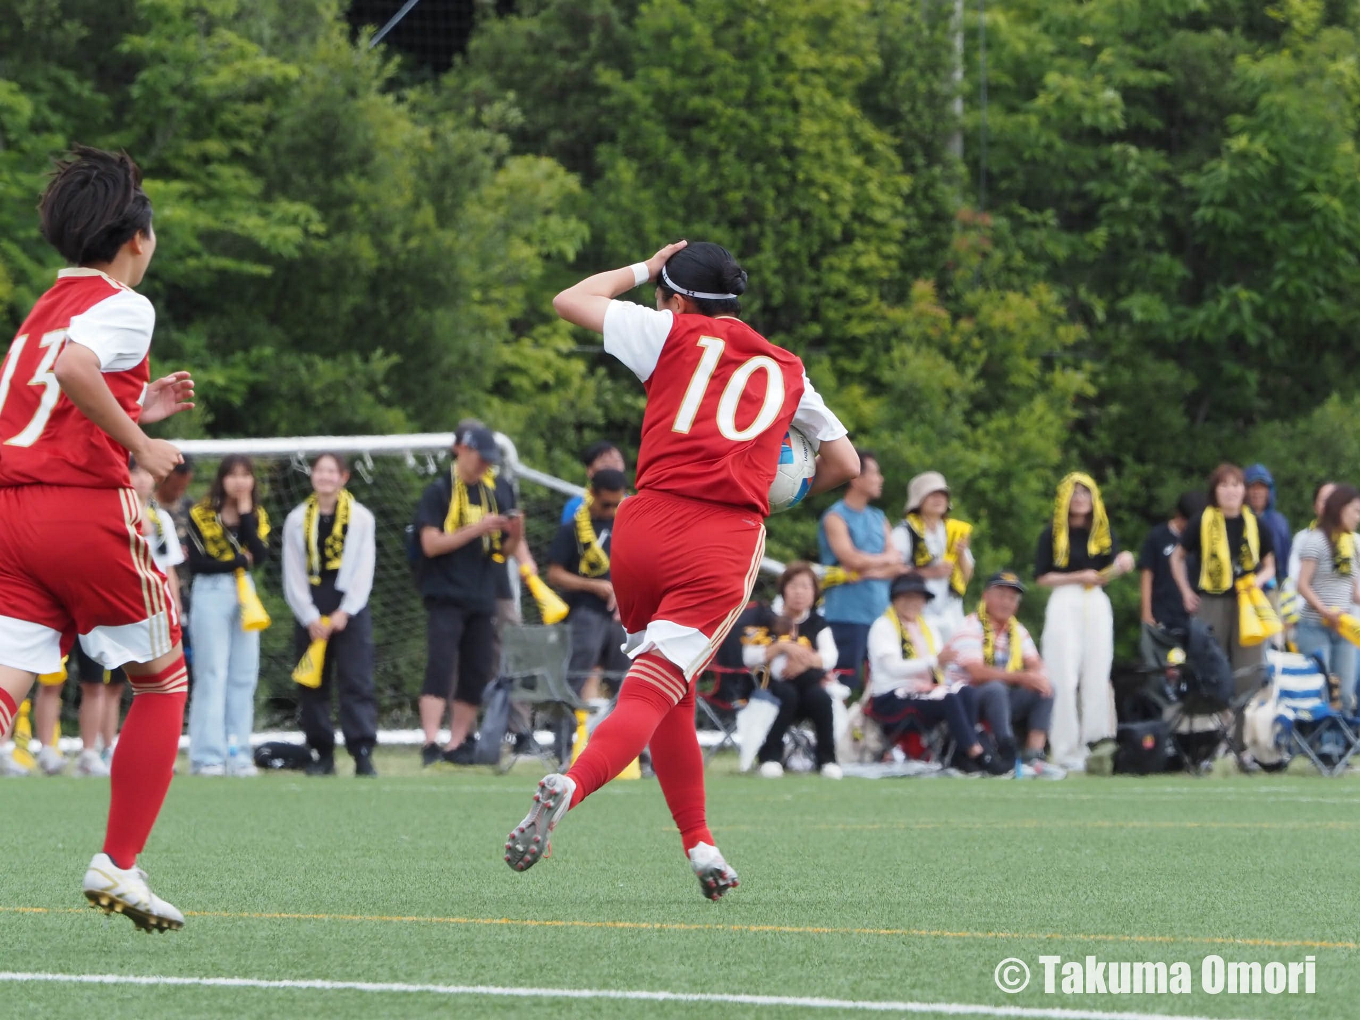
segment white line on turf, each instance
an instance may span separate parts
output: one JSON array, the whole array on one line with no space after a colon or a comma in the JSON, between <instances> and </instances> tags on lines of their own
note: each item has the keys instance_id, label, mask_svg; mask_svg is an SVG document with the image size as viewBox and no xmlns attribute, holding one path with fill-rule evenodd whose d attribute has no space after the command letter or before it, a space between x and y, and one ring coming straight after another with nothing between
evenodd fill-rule
<instances>
[{"instance_id":1,"label":"white line on turf","mask_svg":"<svg viewBox=\"0 0 1360 1020\"><path fill-rule=\"evenodd\" d=\"M185 986L279 990L351 991L369 993L427 994L451 996L484 996L508 998L547 998L669 1002L922 1014L936 1014L1041 1020L1207 1020L1211 1018L1171 1014L950 1003L868 1000L847 1000L809 997L700 993L636 990L550 988L423 984L319 980L273 980L246 978L0 972L0 982L162 986Z\"/></svg>"}]
</instances>

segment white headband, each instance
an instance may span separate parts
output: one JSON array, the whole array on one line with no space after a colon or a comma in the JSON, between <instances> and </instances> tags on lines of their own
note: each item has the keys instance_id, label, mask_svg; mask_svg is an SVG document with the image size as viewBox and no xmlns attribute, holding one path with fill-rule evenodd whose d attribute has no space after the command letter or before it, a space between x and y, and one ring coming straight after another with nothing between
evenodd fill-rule
<instances>
[{"instance_id":1,"label":"white headband","mask_svg":"<svg viewBox=\"0 0 1360 1020\"><path fill-rule=\"evenodd\" d=\"M731 293L723 294L692 291L676 285L671 279L663 265L660 276L662 283L674 292L696 299L711 300L722 300L737 299L739 295Z\"/></svg>"}]
</instances>

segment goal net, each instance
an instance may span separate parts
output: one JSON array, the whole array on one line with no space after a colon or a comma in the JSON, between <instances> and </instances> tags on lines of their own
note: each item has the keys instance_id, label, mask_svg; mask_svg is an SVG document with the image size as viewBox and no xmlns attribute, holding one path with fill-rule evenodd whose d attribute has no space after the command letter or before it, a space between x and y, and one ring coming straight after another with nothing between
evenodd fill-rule
<instances>
[{"instance_id":1,"label":"goal net","mask_svg":"<svg viewBox=\"0 0 1360 1020\"><path fill-rule=\"evenodd\" d=\"M243 453L255 463L260 504L268 511L274 528L270 560L256 573L257 587L274 623L262 633L257 730L292 725L296 708L296 690L290 676L296 663L293 617L284 599L279 554L284 518L311 493L310 462L321 452L341 453L349 463L351 493L375 514L377 533L377 561L371 603L376 649L375 684L383 726L401 729L418 725L416 706L425 667L425 618L406 552L406 532L423 489L438 475L449 470L452 432L379 436L326 436L246 439L182 440L175 443L193 461L194 475L188 495L197 499L205 493L223 456ZM538 471L520 462L513 441L497 433L504 457L501 470L516 489L524 514L529 545L544 574L565 501L582 492L582 485ZM537 605L511 568L510 572L526 624L540 621ZM770 579L783 568L778 562L767 559L758 595L769 596Z\"/></svg>"}]
</instances>

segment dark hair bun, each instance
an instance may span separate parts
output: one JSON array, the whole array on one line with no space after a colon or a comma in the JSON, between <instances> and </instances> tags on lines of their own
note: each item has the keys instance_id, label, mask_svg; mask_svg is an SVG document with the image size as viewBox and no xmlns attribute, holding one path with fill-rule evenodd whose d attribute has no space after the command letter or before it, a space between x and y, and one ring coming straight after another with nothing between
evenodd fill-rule
<instances>
[{"instance_id":1,"label":"dark hair bun","mask_svg":"<svg viewBox=\"0 0 1360 1020\"><path fill-rule=\"evenodd\" d=\"M748 276L747 272L743 269L734 260L726 266L724 283L730 293L738 295L743 294L747 286Z\"/></svg>"}]
</instances>

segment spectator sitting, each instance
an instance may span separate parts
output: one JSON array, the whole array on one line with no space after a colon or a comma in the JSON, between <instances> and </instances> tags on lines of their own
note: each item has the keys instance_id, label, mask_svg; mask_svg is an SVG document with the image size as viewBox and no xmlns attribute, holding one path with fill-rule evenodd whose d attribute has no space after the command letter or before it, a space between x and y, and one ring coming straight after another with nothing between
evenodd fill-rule
<instances>
[{"instance_id":1,"label":"spectator sitting","mask_svg":"<svg viewBox=\"0 0 1360 1020\"><path fill-rule=\"evenodd\" d=\"M560 527L550 549L547 582L564 593L570 611L567 620L571 635L571 653L568 669L569 682L578 695L588 702L599 696L600 669L615 674L615 689L630 663L622 648L627 636L618 618L615 596L610 578L610 540L616 512L626 493L626 478L621 471L609 468L596 471L591 480L587 499L580 504L572 520Z\"/></svg>"},{"instance_id":2,"label":"spectator sitting","mask_svg":"<svg viewBox=\"0 0 1360 1020\"><path fill-rule=\"evenodd\" d=\"M762 777L777 778L783 775L783 741L788 728L801 717L812 721L816 737L816 763L822 776L838 780L842 774L836 756L832 698L826 687L833 681L830 671L838 660L834 637L827 622L814 610L818 595L817 578L810 564L796 561L788 566L781 577L779 587L784 612L777 618L771 609L762 607L749 621L742 634L744 665L753 670L769 667L769 691L780 701L781 708L757 756Z\"/></svg>"},{"instance_id":3,"label":"spectator sitting","mask_svg":"<svg viewBox=\"0 0 1360 1020\"><path fill-rule=\"evenodd\" d=\"M977 613L966 617L952 641L957 657L948 672L970 682L976 688L980 718L988 725L997 744L997 756L1003 763L1015 766L1018 757L1017 775L1035 775L1049 779L1063 779L1066 771L1043 760L1053 708L1053 693L1043 662L1025 626L1015 617L1026 589L1016 574L1004 570L989 578ZM1016 727L1025 728L1025 746L1017 752Z\"/></svg>"},{"instance_id":4,"label":"spectator sitting","mask_svg":"<svg viewBox=\"0 0 1360 1020\"><path fill-rule=\"evenodd\" d=\"M283 582L286 599L295 616L294 645L300 658L314 640L327 639L319 687L298 686L299 720L309 746L318 756L306 769L310 776L334 776L335 732L331 717L332 678L338 690L340 726L358 777L377 777L371 755L377 739L377 708L373 677L375 653L369 598L372 590L376 559L376 525L374 515L348 491L349 471L340 455L324 452L313 461L310 477L314 493L290 512L283 529Z\"/></svg>"},{"instance_id":5,"label":"spectator sitting","mask_svg":"<svg viewBox=\"0 0 1360 1020\"><path fill-rule=\"evenodd\" d=\"M1291 574L1287 573L1291 558L1292 536L1289 524L1284 515L1276 509L1276 491L1273 476L1265 466L1259 463L1249 466L1244 472L1247 504L1256 516L1261 527L1270 532L1275 555L1276 573L1274 581L1281 586Z\"/></svg>"},{"instance_id":6,"label":"spectator sitting","mask_svg":"<svg viewBox=\"0 0 1360 1020\"><path fill-rule=\"evenodd\" d=\"M1350 611L1357 598L1357 580L1360 576L1360 565L1356 561L1356 529L1360 521L1360 490L1345 484L1333 487L1316 526L1307 531L1298 544L1300 564L1296 587L1304 603L1295 634L1297 648L1302 654L1318 656L1326 672L1338 679L1343 709L1350 715L1355 711L1357 696L1354 684L1356 675L1356 649L1338 630L1339 616Z\"/></svg>"},{"instance_id":7,"label":"spectator sitting","mask_svg":"<svg viewBox=\"0 0 1360 1020\"><path fill-rule=\"evenodd\" d=\"M1205 500L1200 492L1186 492L1181 495L1171 519L1150 532L1142 546L1137 565L1140 572L1140 588L1142 633L1140 648L1147 665L1161 665L1154 634L1158 629L1184 631L1188 624L1189 618L1171 569L1171 558L1190 521L1203 511Z\"/></svg>"},{"instance_id":8,"label":"spectator sitting","mask_svg":"<svg viewBox=\"0 0 1360 1020\"><path fill-rule=\"evenodd\" d=\"M1066 770L1085 770L1086 748L1095 741L1115 736L1116 723L1113 691L1110 680L1114 649L1112 605L1103 588L1112 580L1134 568L1133 556L1119 551L1098 487L1088 475L1073 472L1063 479L1056 494L1053 517L1039 538L1036 556L1036 584L1055 589L1047 604L1041 652L1054 690L1054 711L1051 735L1053 760Z\"/></svg>"},{"instance_id":9,"label":"spectator sitting","mask_svg":"<svg viewBox=\"0 0 1360 1020\"><path fill-rule=\"evenodd\" d=\"M622 473L626 472L626 462L620 448L609 440L600 440L587 447L581 458L586 470L587 482L593 479L596 473L603 470L610 470ZM584 501L585 497L579 494L568 500L562 512L560 524L566 525L572 522Z\"/></svg>"},{"instance_id":10,"label":"spectator sitting","mask_svg":"<svg viewBox=\"0 0 1360 1020\"><path fill-rule=\"evenodd\" d=\"M870 677L866 696L870 698L873 717L883 720L898 719L910 709L930 723L946 722L956 747L953 763L965 772L1006 773L1010 769L984 748L977 734L977 692L967 683L944 683L943 670L956 660L957 654L951 647L942 647L937 634L923 615L925 606L933 596L920 576L909 574L897 577L890 587L891 604L869 629L868 646Z\"/></svg>"},{"instance_id":11,"label":"spectator sitting","mask_svg":"<svg viewBox=\"0 0 1360 1020\"><path fill-rule=\"evenodd\" d=\"M827 510L821 519L818 537L822 565L840 566L854 578L827 590L823 615L830 624L839 653L838 668L848 675L847 683L853 688L858 687L860 670L866 659L869 629L883 613L889 598L889 580L903 572L902 557L893 544L886 514L869 504L882 495L883 477L874 453L858 451L862 472L848 484L846 495Z\"/></svg>"},{"instance_id":12,"label":"spectator sitting","mask_svg":"<svg viewBox=\"0 0 1360 1020\"><path fill-rule=\"evenodd\" d=\"M964 620L964 597L975 568L974 558L969 548L971 526L948 516L951 509L950 490L943 475L933 471L918 475L910 482L904 520L892 530L892 540L904 563L925 580L935 597L927 604L926 615L943 640L948 641Z\"/></svg>"}]
</instances>

